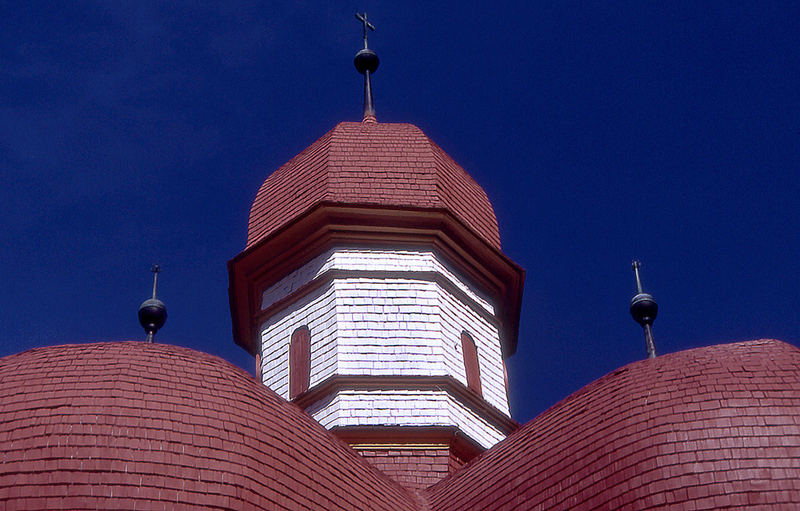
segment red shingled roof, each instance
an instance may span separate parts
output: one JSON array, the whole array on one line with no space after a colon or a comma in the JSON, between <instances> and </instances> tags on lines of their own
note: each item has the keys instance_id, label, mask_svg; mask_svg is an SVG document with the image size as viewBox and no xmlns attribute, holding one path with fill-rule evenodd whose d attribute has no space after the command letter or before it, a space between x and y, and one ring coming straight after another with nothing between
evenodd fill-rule
<instances>
[{"instance_id":1,"label":"red shingled roof","mask_svg":"<svg viewBox=\"0 0 800 511\"><path fill-rule=\"evenodd\" d=\"M116 509L122 507L134 509L354 509L411 510L418 509L412 497L295 406L285 401L247 374L217 357L170 345L133 342L61 346L36 349L0 359L0 509Z\"/></svg>"},{"instance_id":2,"label":"red shingled roof","mask_svg":"<svg viewBox=\"0 0 800 511\"><path fill-rule=\"evenodd\" d=\"M789 508L800 501L800 349L777 341L755 341L690 350L630 364L604 377L565 399L450 477L423 492L427 503L398 486L301 411L238 369L216 357L175 346L139 343L111 343L40 348L0 360L0 508L66 509L126 507L140 509L362 509L379 510L644 509L668 506L689 509L749 508Z\"/></svg>"},{"instance_id":3,"label":"red shingled roof","mask_svg":"<svg viewBox=\"0 0 800 511\"><path fill-rule=\"evenodd\" d=\"M548 410L463 469L426 491L432 510L605 509L644 509L664 507L699 510L727 508L793 509L800 501L800 349L781 342L765 340L700 348L633 363L599 379Z\"/></svg>"},{"instance_id":4,"label":"red shingled roof","mask_svg":"<svg viewBox=\"0 0 800 511\"><path fill-rule=\"evenodd\" d=\"M352 205L375 205L385 207L446 209L493 247L500 249L500 238L495 214L483 189L459 166L418 128L409 124L365 123L344 122L339 124L317 141L268 177L261 187L251 209L247 247L251 246L322 202Z\"/></svg>"}]
</instances>

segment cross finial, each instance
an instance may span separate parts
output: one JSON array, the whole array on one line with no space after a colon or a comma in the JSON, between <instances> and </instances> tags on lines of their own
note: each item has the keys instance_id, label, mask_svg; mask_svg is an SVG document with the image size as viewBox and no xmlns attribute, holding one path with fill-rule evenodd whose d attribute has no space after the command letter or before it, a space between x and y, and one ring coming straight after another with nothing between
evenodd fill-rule
<instances>
[{"instance_id":1,"label":"cross finial","mask_svg":"<svg viewBox=\"0 0 800 511\"><path fill-rule=\"evenodd\" d=\"M359 73L364 74L364 91L363 114L363 122L367 122L372 123L377 122L375 115L370 75L375 72L379 64L379 60L377 55L373 50L369 49L367 40L368 30L375 30L375 27L368 21L366 11L362 14L356 13L355 16L362 24L363 28L363 34L364 48L357 53L354 60L354 64Z\"/></svg>"},{"instance_id":2,"label":"cross finial","mask_svg":"<svg viewBox=\"0 0 800 511\"><path fill-rule=\"evenodd\" d=\"M356 13L355 16L358 20L362 22L363 28L363 33L364 49L368 48L368 29L374 31L375 27L368 21L366 11L362 14Z\"/></svg>"}]
</instances>

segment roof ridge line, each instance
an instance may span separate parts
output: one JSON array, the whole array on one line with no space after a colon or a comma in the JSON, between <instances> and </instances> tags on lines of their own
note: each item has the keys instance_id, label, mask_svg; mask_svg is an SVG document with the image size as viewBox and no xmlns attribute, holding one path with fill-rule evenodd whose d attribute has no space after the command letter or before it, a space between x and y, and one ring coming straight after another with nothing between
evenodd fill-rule
<instances>
[{"instance_id":1,"label":"roof ridge line","mask_svg":"<svg viewBox=\"0 0 800 511\"><path fill-rule=\"evenodd\" d=\"M434 154L437 146L433 141L422 129L415 125L411 125L422 137L426 146L428 147L429 151L426 155L430 160L430 166L434 168L436 167L436 160ZM447 209L447 206L440 191L441 189L440 185L441 177L438 173L434 173L436 179L434 188L436 195L436 199L440 204L442 208Z\"/></svg>"}]
</instances>

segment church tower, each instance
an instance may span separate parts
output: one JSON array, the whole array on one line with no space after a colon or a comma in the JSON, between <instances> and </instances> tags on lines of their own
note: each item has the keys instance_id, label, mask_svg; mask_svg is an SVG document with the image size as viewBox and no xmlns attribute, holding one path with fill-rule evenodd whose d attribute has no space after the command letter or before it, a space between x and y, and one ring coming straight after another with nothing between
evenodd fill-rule
<instances>
[{"instance_id":1,"label":"church tower","mask_svg":"<svg viewBox=\"0 0 800 511\"><path fill-rule=\"evenodd\" d=\"M365 64L356 57L356 66L365 77L364 121L341 123L268 177L258 192L250 213L247 248L229 263L231 308L235 341L255 357L258 376L265 385L296 404L407 487L428 487L519 427L510 415L504 360L516 350L524 271L503 254L495 214L483 189L420 129L410 124L378 123L374 114L369 76L377 67L377 55Z\"/></svg>"}]
</instances>

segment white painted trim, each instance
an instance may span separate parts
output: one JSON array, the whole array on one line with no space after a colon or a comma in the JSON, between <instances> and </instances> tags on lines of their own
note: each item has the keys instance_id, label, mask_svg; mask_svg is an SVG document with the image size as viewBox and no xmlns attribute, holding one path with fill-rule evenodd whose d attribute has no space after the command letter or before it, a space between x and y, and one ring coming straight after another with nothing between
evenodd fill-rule
<instances>
[{"instance_id":1,"label":"white painted trim","mask_svg":"<svg viewBox=\"0 0 800 511\"><path fill-rule=\"evenodd\" d=\"M311 415L327 429L342 426L455 426L475 442L488 449L504 438L504 434L461 403L446 391L409 390L375 391L340 390L334 395L312 405L308 410Z\"/></svg>"}]
</instances>

